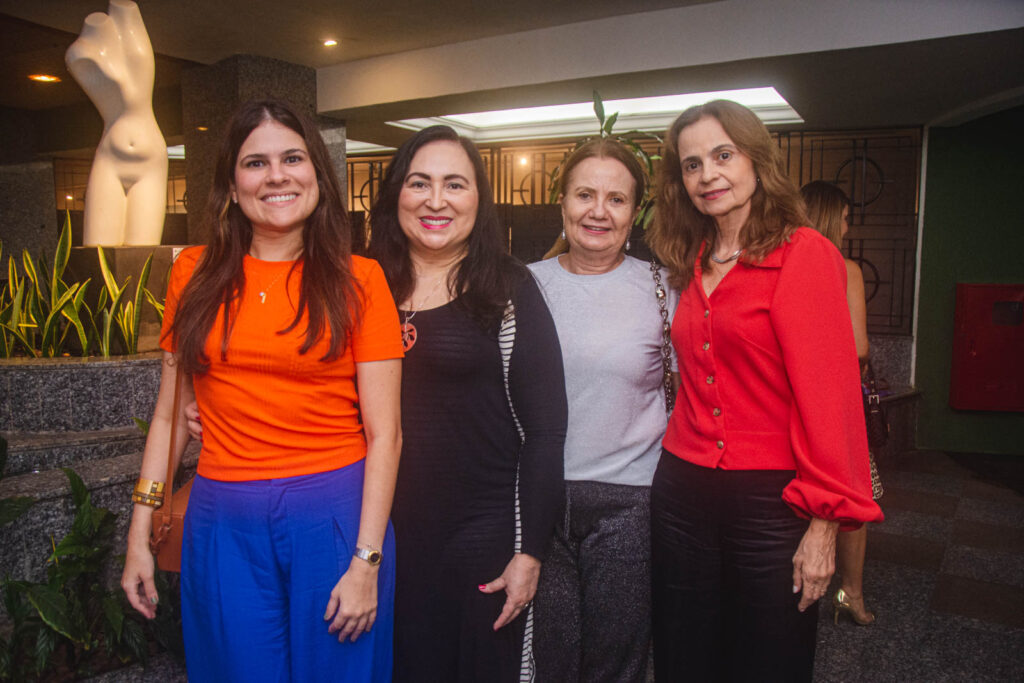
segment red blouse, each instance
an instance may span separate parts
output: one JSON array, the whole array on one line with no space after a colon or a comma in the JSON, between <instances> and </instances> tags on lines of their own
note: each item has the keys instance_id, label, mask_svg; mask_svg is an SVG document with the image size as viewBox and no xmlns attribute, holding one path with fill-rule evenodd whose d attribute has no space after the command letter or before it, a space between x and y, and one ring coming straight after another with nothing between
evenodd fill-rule
<instances>
[{"instance_id":1,"label":"red blouse","mask_svg":"<svg viewBox=\"0 0 1024 683\"><path fill-rule=\"evenodd\" d=\"M843 528L856 528L860 522L883 520L882 512L871 496L868 453L858 365L850 316L845 294L846 272L841 254L826 238L810 228L801 228L760 263L737 262L708 298L701 283L700 256L690 286L684 290L672 324L672 340L680 361L681 387L663 444L668 451L696 465L726 469L794 469L797 475L783 492L783 500L802 516L841 521Z\"/></svg>"}]
</instances>

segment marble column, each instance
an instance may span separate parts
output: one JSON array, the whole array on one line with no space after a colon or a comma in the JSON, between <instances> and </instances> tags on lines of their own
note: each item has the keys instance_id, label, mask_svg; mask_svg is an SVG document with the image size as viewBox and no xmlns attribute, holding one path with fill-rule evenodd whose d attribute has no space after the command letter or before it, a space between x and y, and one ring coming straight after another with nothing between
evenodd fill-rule
<instances>
[{"instance_id":1,"label":"marble column","mask_svg":"<svg viewBox=\"0 0 1024 683\"><path fill-rule=\"evenodd\" d=\"M20 268L22 251L26 248L35 260L44 254L51 262L59 233L56 207L53 164L49 160L0 165L0 187L4 188L0 195L0 238L3 242L2 274L0 278L6 280L8 256L14 256Z\"/></svg>"}]
</instances>

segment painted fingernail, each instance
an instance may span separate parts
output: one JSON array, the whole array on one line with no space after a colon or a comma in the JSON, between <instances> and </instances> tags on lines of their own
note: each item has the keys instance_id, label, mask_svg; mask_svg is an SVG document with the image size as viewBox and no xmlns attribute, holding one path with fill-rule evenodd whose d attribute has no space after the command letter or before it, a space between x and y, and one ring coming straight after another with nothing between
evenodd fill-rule
<instances>
[{"instance_id":1,"label":"painted fingernail","mask_svg":"<svg viewBox=\"0 0 1024 683\"><path fill-rule=\"evenodd\" d=\"M480 584L479 586L478 584L478 589L481 590L481 591L486 589L486 584Z\"/></svg>"},{"instance_id":2,"label":"painted fingernail","mask_svg":"<svg viewBox=\"0 0 1024 683\"><path fill-rule=\"evenodd\" d=\"M150 599L151 604L156 605L158 602L158 597L156 596L152 596Z\"/></svg>"},{"instance_id":3,"label":"painted fingernail","mask_svg":"<svg viewBox=\"0 0 1024 683\"><path fill-rule=\"evenodd\" d=\"M798 586L794 585L792 590L794 594L799 592L799 590L800 590Z\"/></svg>"}]
</instances>

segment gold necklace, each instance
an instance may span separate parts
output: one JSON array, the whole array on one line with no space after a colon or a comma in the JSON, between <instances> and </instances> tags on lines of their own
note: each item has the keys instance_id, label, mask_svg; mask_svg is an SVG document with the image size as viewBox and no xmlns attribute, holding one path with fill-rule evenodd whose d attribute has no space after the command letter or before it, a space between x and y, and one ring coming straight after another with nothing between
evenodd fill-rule
<instances>
[{"instance_id":1,"label":"gold necklace","mask_svg":"<svg viewBox=\"0 0 1024 683\"><path fill-rule=\"evenodd\" d=\"M263 288L258 292L260 299L260 304L265 304L266 297L267 293L277 282L286 271L287 270L282 270L274 279L269 285Z\"/></svg>"}]
</instances>

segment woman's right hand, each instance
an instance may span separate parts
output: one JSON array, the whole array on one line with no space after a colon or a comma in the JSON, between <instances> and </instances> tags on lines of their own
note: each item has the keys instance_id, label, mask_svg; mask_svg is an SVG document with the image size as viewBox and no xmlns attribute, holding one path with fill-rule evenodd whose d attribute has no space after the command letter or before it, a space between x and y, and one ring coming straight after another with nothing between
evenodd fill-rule
<instances>
[{"instance_id":1,"label":"woman's right hand","mask_svg":"<svg viewBox=\"0 0 1024 683\"><path fill-rule=\"evenodd\" d=\"M143 517L151 518L152 509L136 503L129 532L124 569L121 580L121 585L130 604L140 613L148 619L153 619L156 615L158 596L154 580L155 572L154 558L149 547L149 533Z\"/></svg>"},{"instance_id":2,"label":"woman's right hand","mask_svg":"<svg viewBox=\"0 0 1024 683\"><path fill-rule=\"evenodd\" d=\"M189 435L195 440L202 442L202 428L198 406L196 401L192 401L185 406L185 415L187 422Z\"/></svg>"}]
</instances>

